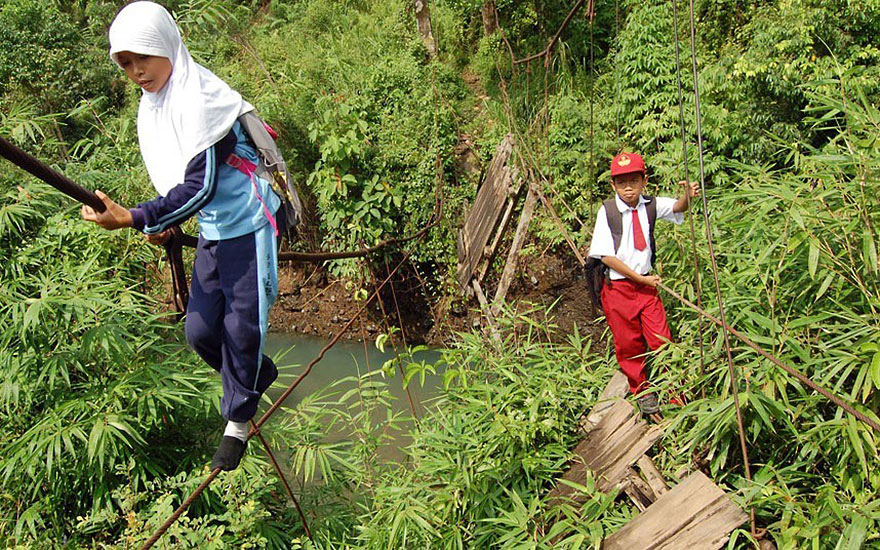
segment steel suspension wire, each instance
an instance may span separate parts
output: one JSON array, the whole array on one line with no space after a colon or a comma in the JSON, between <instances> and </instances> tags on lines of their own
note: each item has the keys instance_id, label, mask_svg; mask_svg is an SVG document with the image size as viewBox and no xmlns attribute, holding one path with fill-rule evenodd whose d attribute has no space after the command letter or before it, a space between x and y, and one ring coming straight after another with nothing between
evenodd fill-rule
<instances>
[{"instance_id":1,"label":"steel suspension wire","mask_svg":"<svg viewBox=\"0 0 880 550\"><path fill-rule=\"evenodd\" d=\"M851 405L798 370L784 363L774 355L766 351L742 333L688 300L661 282L660 287L678 300L717 325L737 338L760 355L796 378L805 385L820 394L852 416L880 434L880 423L857 410Z\"/></svg>"},{"instance_id":2,"label":"steel suspension wire","mask_svg":"<svg viewBox=\"0 0 880 550\"><path fill-rule=\"evenodd\" d=\"M403 388L408 400L414 420L417 424L420 419L419 415L417 411L416 404L409 387L405 383L405 373L402 361L402 355L398 348L397 341L392 334L391 327L388 321L389 315L380 296L377 301L381 311L386 332L389 336L390 341L396 355L395 360L400 375ZM364 262L364 267L369 275L378 294L378 280L374 271ZM397 312L400 325L400 330L403 331L402 319L400 320L399 308ZM406 349L406 343L405 336L402 336L404 349ZM390 286L393 290L394 286L392 282ZM386 272L389 272L387 268L386 263Z\"/></svg>"},{"instance_id":3,"label":"steel suspension wire","mask_svg":"<svg viewBox=\"0 0 880 550\"><path fill-rule=\"evenodd\" d=\"M683 100L682 71L680 52L677 7L678 0L672 0L675 54L676 58L676 69L678 100L682 142L682 158L683 172L686 185L690 184L689 166L687 152L688 147L687 142L685 117ZM694 277L697 305L702 307L702 288L699 259L696 242L696 236L693 213L689 213L688 218L694 268ZM701 377L705 376L705 359L703 333L703 317L698 317L698 336ZM701 397L706 398L705 387L701 387ZM688 195L689 204L692 202Z\"/></svg>"},{"instance_id":4,"label":"steel suspension wire","mask_svg":"<svg viewBox=\"0 0 880 550\"><path fill-rule=\"evenodd\" d=\"M595 0L590 0L587 14L589 18L589 38L590 42L589 53L589 70L590 74L589 103L589 131L590 153L590 160L588 180L589 190L589 211L590 219L593 219L593 211L595 180L595 154L594 131L594 106L595 84L594 43L594 30Z\"/></svg>"},{"instance_id":5,"label":"steel suspension wire","mask_svg":"<svg viewBox=\"0 0 880 550\"><path fill-rule=\"evenodd\" d=\"M722 295L708 211L708 202L706 196L705 175L701 126L701 117L699 87L699 79L696 54L696 34L694 0L689 0L690 32L690 44L694 85L695 113L701 194L704 221L709 253L719 310L720 321L726 324ZM730 382L736 414L741 450L743 457L746 478L750 485L752 481L750 464L738 389L737 379L733 361L728 331L723 329L724 348L726 352ZM750 504L750 524L752 537L756 537L757 533L754 509Z\"/></svg>"},{"instance_id":6,"label":"steel suspension wire","mask_svg":"<svg viewBox=\"0 0 880 550\"><path fill-rule=\"evenodd\" d=\"M616 138L617 140L617 153L621 153L621 146L620 113L619 74L616 62L612 70L614 77L615 111ZM619 0L615 0L615 41L617 41L619 49L620 20L619 19Z\"/></svg>"},{"instance_id":7,"label":"steel suspension wire","mask_svg":"<svg viewBox=\"0 0 880 550\"><path fill-rule=\"evenodd\" d=\"M404 349L408 351L409 347L405 328L396 294L396 292L393 282L390 287L401 333L401 338ZM420 419L422 405L420 401L416 399L418 405L418 414L414 417L417 423ZM387 258L384 259L386 274L391 270L388 264ZM405 386L408 395L410 395L408 383Z\"/></svg>"},{"instance_id":8,"label":"steel suspension wire","mask_svg":"<svg viewBox=\"0 0 880 550\"><path fill-rule=\"evenodd\" d=\"M263 446L284 487L294 506L299 516L307 537L311 540L312 536L308 523L302 510L290 486L282 469L278 463L272 450L269 444L264 437L261 431L257 430L256 434ZM250 421L252 428L254 425L253 420Z\"/></svg>"},{"instance_id":9,"label":"steel suspension wire","mask_svg":"<svg viewBox=\"0 0 880 550\"><path fill-rule=\"evenodd\" d=\"M378 293L391 279L406 261L413 253L415 249L411 249L405 254L403 258L369 298L357 313L340 331L319 353L317 357L311 361L305 370L285 391L261 417L256 423L256 427L251 429L249 437L254 434L255 429L259 429L283 403L292 392L299 384L311 371L315 364L323 358L327 350L338 342L341 338L359 317L364 313L371 302L378 297ZM442 201L439 202L440 207L434 220L420 232L422 237L427 236L428 231L438 224L442 215Z\"/></svg>"},{"instance_id":10,"label":"steel suspension wire","mask_svg":"<svg viewBox=\"0 0 880 550\"><path fill-rule=\"evenodd\" d=\"M267 420L273 415L305 377L309 375L315 364L322 360L327 351L335 345L354 323L367 309L374 299L378 297L379 292L414 252L414 249L407 251L402 259L360 309L328 344L323 347L315 358L308 364L306 368L288 387L284 392L261 417L258 421L253 422L247 437L249 439L258 433ZM196 489L154 533L142 546L140 550L149 550L203 492L213 481L221 471L219 467L211 471L208 476ZM442 216L442 199L438 198L435 218L424 228L419 233L419 239L423 238L430 230L438 224Z\"/></svg>"}]
</instances>

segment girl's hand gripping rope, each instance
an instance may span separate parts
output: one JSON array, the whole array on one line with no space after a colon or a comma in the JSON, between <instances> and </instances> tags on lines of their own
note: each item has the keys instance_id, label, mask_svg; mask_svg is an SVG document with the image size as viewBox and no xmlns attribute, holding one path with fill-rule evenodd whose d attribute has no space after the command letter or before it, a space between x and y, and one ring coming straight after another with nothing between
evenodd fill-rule
<instances>
[{"instance_id":1,"label":"girl's hand gripping rope","mask_svg":"<svg viewBox=\"0 0 880 550\"><path fill-rule=\"evenodd\" d=\"M132 226L132 218L131 214L128 210L111 199L104 193L99 190L94 192L101 200L104 204L106 208L104 212L96 212L92 207L85 205L82 206L81 211L82 218L95 223L108 230L113 230Z\"/></svg>"}]
</instances>

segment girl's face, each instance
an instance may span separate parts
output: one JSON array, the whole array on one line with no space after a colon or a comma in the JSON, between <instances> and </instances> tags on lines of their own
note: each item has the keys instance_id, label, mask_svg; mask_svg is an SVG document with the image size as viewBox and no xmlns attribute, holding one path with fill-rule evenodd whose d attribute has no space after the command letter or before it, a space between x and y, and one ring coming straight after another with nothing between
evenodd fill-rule
<instances>
[{"instance_id":1,"label":"girl's face","mask_svg":"<svg viewBox=\"0 0 880 550\"><path fill-rule=\"evenodd\" d=\"M163 57L138 54L128 51L122 51L117 54L118 63L125 71L129 79L137 84L146 91L152 93L159 92L166 84L172 72L172 65L170 59Z\"/></svg>"}]
</instances>

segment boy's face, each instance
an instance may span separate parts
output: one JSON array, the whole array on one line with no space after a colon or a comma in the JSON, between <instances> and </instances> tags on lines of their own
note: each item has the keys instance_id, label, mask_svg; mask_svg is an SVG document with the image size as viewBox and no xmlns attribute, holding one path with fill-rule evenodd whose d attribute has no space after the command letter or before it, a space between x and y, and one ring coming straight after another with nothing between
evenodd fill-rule
<instances>
[{"instance_id":1,"label":"boy's face","mask_svg":"<svg viewBox=\"0 0 880 550\"><path fill-rule=\"evenodd\" d=\"M169 59L164 57L136 54L129 51L118 52L116 57L120 66L125 70L127 77L147 92L155 93L161 90L167 82L172 72L172 65Z\"/></svg>"},{"instance_id":2,"label":"boy's face","mask_svg":"<svg viewBox=\"0 0 880 550\"><path fill-rule=\"evenodd\" d=\"M611 185L614 190L623 201L630 207L636 207L647 182L646 176L639 172L634 172L613 177Z\"/></svg>"}]
</instances>

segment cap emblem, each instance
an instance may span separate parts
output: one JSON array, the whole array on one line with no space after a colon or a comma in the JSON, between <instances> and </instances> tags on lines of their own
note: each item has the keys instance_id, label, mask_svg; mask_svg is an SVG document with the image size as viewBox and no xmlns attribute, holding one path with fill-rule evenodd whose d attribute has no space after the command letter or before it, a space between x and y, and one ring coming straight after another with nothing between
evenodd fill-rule
<instances>
[{"instance_id":1,"label":"cap emblem","mask_svg":"<svg viewBox=\"0 0 880 550\"><path fill-rule=\"evenodd\" d=\"M631 161L630 157L626 155L620 155L617 162L619 166L620 166L624 167L630 165Z\"/></svg>"}]
</instances>

